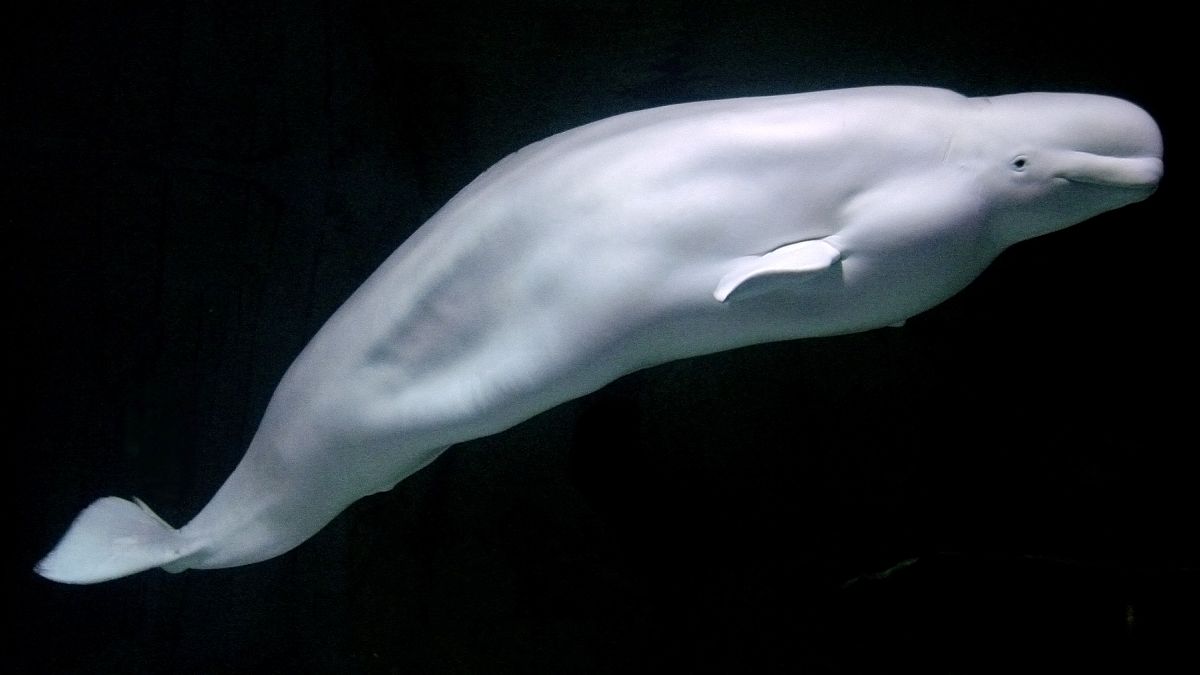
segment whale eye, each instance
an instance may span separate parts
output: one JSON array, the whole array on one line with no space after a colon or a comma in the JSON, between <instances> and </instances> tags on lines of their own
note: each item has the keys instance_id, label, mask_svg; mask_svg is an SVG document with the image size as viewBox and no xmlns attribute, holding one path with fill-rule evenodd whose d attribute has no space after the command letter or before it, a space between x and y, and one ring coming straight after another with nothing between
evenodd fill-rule
<instances>
[{"instance_id":1,"label":"whale eye","mask_svg":"<svg viewBox=\"0 0 1200 675\"><path fill-rule=\"evenodd\" d=\"M1028 159L1024 156L1017 156L1012 160L1011 165L1014 171L1024 171L1028 164Z\"/></svg>"}]
</instances>

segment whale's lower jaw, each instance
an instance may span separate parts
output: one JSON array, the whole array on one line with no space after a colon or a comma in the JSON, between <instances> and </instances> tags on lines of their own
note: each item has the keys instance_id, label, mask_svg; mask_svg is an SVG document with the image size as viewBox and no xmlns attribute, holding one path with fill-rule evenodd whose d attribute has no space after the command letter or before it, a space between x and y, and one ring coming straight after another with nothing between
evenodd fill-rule
<instances>
[{"instance_id":1,"label":"whale's lower jaw","mask_svg":"<svg viewBox=\"0 0 1200 675\"><path fill-rule=\"evenodd\" d=\"M1147 197L1155 191L1163 175L1163 161L1156 157L1137 157L1121 158L1092 156L1058 175L1071 182L1110 188L1131 190L1141 192Z\"/></svg>"}]
</instances>

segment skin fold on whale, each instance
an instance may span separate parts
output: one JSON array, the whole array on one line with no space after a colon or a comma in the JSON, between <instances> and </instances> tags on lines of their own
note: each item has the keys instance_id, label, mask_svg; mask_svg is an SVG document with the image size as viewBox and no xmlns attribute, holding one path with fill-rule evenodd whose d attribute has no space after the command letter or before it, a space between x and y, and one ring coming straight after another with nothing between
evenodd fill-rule
<instances>
[{"instance_id":1,"label":"skin fold on whale","mask_svg":"<svg viewBox=\"0 0 1200 675\"><path fill-rule=\"evenodd\" d=\"M866 88L677 104L615 116L552 136L507 157L468 185L395 251L329 319L285 373L241 462L198 515L176 530L140 502L106 496L86 507L35 572L65 584L101 582L157 567L173 571L240 566L278 556L305 541L357 499L389 488L428 464L452 444L496 433L630 372L667 361L771 341L843 334L899 324L962 290L1010 245L1149 197L1163 174L1159 127L1143 109L1121 99L1089 94L1031 93L975 98L924 86Z\"/></svg>"}]
</instances>

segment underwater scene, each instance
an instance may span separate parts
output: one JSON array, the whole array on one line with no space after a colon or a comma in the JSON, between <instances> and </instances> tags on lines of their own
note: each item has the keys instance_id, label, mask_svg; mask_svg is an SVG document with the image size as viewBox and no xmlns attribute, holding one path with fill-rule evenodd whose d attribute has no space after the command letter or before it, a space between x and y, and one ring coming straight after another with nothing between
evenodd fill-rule
<instances>
[{"instance_id":1,"label":"underwater scene","mask_svg":"<svg viewBox=\"0 0 1200 675\"><path fill-rule=\"evenodd\" d=\"M13 670L34 673L780 673L1169 672L1195 669L1200 571L1191 430L1186 215L1188 107L1168 73L1180 18L1165 10L1012 3L950 9L886 3L527 0L505 3L160 3L42 8L12 27L0 133L11 306L10 511L17 533L8 578Z\"/></svg>"}]
</instances>

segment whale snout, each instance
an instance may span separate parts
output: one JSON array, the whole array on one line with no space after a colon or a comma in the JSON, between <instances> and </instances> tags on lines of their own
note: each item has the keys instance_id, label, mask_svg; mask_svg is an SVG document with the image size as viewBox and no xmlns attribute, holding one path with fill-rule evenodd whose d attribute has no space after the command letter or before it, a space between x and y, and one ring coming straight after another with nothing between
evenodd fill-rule
<instances>
[{"instance_id":1,"label":"whale snout","mask_svg":"<svg viewBox=\"0 0 1200 675\"><path fill-rule=\"evenodd\" d=\"M1161 132L1153 117L1143 108L1122 99L1102 95L1067 93L1030 93L994 97L987 110L992 119L1002 119L1009 132L1032 147L1043 149L1051 159L1049 175L1072 182L1121 190L1153 192L1163 175L1163 142Z\"/></svg>"},{"instance_id":2,"label":"whale snout","mask_svg":"<svg viewBox=\"0 0 1200 675\"><path fill-rule=\"evenodd\" d=\"M1158 157L1109 157L1084 153L1072 153L1071 161L1065 162L1066 166L1058 175L1072 182L1089 184L1122 189L1137 189L1151 191L1157 188L1163 174L1163 161Z\"/></svg>"},{"instance_id":3,"label":"whale snout","mask_svg":"<svg viewBox=\"0 0 1200 675\"><path fill-rule=\"evenodd\" d=\"M1070 98L1078 111L1078 119L1065 119L1060 127L1063 138L1061 162L1055 175L1072 182L1125 190L1144 191L1147 195L1156 189L1163 175L1163 144L1160 129L1152 117L1143 109L1127 101L1104 96L1076 95Z\"/></svg>"}]
</instances>

